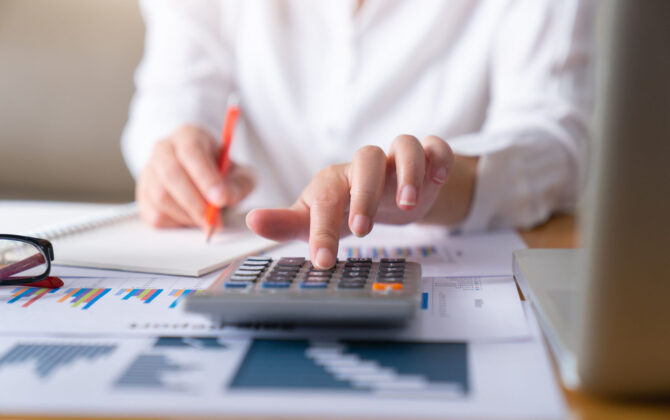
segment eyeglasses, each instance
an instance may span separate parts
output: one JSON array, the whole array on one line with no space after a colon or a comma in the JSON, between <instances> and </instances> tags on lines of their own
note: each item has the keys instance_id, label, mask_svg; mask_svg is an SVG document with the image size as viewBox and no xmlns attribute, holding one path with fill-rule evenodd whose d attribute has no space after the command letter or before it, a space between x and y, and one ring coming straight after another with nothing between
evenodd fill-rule
<instances>
[{"instance_id":1,"label":"eyeglasses","mask_svg":"<svg viewBox=\"0 0 670 420\"><path fill-rule=\"evenodd\" d=\"M51 262L54 258L53 247L49 241L42 239L16 235L0 234L0 285L16 285L37 282L42 280L48 277L51 269Z\"/></svg>"}]
</instances>

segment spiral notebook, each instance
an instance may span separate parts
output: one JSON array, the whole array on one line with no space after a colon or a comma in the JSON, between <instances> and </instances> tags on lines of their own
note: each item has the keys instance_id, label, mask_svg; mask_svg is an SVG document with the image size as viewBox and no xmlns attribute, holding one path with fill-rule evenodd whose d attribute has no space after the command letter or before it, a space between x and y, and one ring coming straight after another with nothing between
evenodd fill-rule
<instances>
[{"instance_id":1,"label":"spiral notebook","mask_svg":"<svg viewBox=\"0 0 670 420\"><path fill-rule=\"evenodd\" d=\"M259 237L245 227L244 214L234 214L226 216L225 228L212 236L210 242L206 244L204 231L193 228L165 229L154 229L141 222L135 203L99 208L84 216L36 229L25 230L20 233L50 240L53 244L55 257L54 264L184 276L200 276L223 267L236 258L255 253L276 244L272 241Z\"/></svg>"}]
</instances>

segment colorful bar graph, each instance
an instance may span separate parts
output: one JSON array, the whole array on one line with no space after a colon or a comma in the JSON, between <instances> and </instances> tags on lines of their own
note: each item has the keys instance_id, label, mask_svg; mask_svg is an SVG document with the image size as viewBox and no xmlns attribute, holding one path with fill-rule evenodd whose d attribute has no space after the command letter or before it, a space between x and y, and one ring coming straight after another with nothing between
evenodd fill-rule
<instances>
[{"instance_id":1,"label":"colorful bar graph","mask_svg":"<svg viewBox=\"0 0 670 420\"><path fill-rule=\"evenodd\" d=\"M66 293L58 299L56 303L70 303L73 308L89 309L112 289L96 288L70 288L63 293ZM24 299L28 300L20 306L25 307L29 307L43 297L50 294L61 292L61 289L52 289L28 287L15 288L10 299L7 303L12 304Z\"/></svg>"},{"instance_id":2,"label":"colorful bar graph","mask_svg":"<svg viewBox=\"0 0 670 420\"><path fill-rule=\"evenodd\" d=\"M58 300L59 304L68 301L74 309L81 306L82 311L90 308L104 296L112 290L108 288L72 288L67 290L65 295Z\"/></svg>"},{"instance_id":3,"label":"colorful bar graph","mask_svg":"<svg viewBox=\"0 0 670 420\"><path fill-rule=\"evenodd\" d=\"M42 298L51 295L56 299L51 302L68 304L73 308L84 310L91 308L105 296L109 294L120 297L122 301L138 300L144 304L151 304L167 289L133 288L114 289L108 288L72 288L50 289L20 286L13 289L8 301L5 303L12 304L19 304L24 308L29 307ZM200 292L202 290L192 289L173 289L169 292L169 296L173 298L169 304L168 308L173 309L177 307L186 297Z\"/></svg>"},{"instance_id":4,"label":"colorful bar graph","mask_svg":"<svg viewBox=\"0 0 670 420\"><path fill-rule=\"evenodd\" d=\"M183 299L192 294L199 293L199 290L191 289L173 289L169 294L169 296L175 297L175 300L170 304L169 308L176 308Z\"/></svg>"},{"instance_id":5,"label":"colorful bar graph","mask_svg":"<svg viewBox=\"0 0 670 420\"><path fill-rule=\"evenodd\" d=\"M435 246L423 246L425 247L420 247L420 252L421 254L424 258L429 257L436 254L437 250Z\"/></svg>"},{"instance_id":6,"label":"colorful bar graph","mask_svg":"<svg viewBox=\"0 0 670 420\"><path fill-rule=\"evenodd\" d=\"M134 297L146 304L151 303L156 297L162 293L164 289L120 289L114 295L118 296L125 294L125 296L121 299L125 300L129 300Z\"/></svg>"},{"instance_id":7,"label":"colorful bar graph","mask_svg":"<svg viewBox=\"0 0 670 420\"><path fill-rule=\"evenodd\" d=\"M54 293L59 290L57 289L38 288L32 287L17 287L13 292L10 300L6 303L12 304L24 298L29 298L29 300L24 303L21 307L28 307L44 296L50 293Z\"/></svg>"}]
</instances>

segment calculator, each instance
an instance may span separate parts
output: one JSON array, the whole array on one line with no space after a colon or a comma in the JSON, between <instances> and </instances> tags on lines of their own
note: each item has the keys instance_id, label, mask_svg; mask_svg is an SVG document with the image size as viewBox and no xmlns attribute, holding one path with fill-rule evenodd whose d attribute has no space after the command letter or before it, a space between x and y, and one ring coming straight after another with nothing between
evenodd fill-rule
<instances>
[{"instance_id":1,"label":"calculator","mask_svg":"<svg viewBox=\"0 0 670 420\"><path fill-rule=\"evenodd\" d=\"M267 323L290 324L335 324L355 326L394 325L404 324L412 317L419 305L421 267L419 263L407 261L403 258L384 258L374 261L369 258L350 258L338 261L333 268L325 270L318 269L307 259L300 257L273 258L260 256L252 256L232 263L211 287L186 299L185 310L209 315L214 321L223 324Z\"/></svg>"}]
</instances>

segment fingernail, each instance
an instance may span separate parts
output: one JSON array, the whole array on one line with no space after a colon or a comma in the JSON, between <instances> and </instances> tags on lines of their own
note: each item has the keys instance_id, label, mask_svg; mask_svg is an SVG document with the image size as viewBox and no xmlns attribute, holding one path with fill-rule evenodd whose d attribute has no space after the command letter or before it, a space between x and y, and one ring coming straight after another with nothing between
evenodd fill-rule
<instances>
[{"instance_id":1,"label":"fingernail","mask_svg":"<svg viewBox=\"0 0 670 420\"><path fill-rule=\"evenodd\" d=\"M412 185L406 185L402 187L400 197L399 204L406 206L412 206L416 205L417 197L417 188Z\"/></svg>"},{"instance_id":2,"label":"fingernail","mask_svg":"<svg viewBox=\"0 0 670 420\"><path fill-rule=\"evenodd\" d=\"M433 171L432 178L433 181L439 184L443 184L447 180L448 172L446 167L438 167Z\"/></svg>"},{"instance_id":3,"label":"fingernail","mask_svg":"<svg viewBox=\"0 0 670 420\"><path fill-rule=\"evenodd\" d=\"M358 214L353 217L352 232L357 236L362 236L366 235L369 231L370 227L370 218L367 216Z\"/></svg>"},{"instance_id":4,"label":"fingernail","mask_svg":"<svg viewBox=\"0 0 670 420\"><path fill-rule=\"evenodd\" d=\"M207 198L210 203L214 205L221 206L225 205L225 191L222 183L219 183L210 188L207 194Z\"/></svg>"},{"instance_id":5,"label":"fingernail","mask_svg":"<svg viewBox=\"0 0 670 420\"><path fill-rule=\"evenodd\" d=\"M320 269L327 269L333 266L335 261L333 254L329 249L325 248L319 248L316 254L316 258L315 265Z\"/></svg>"}]
</instances>

